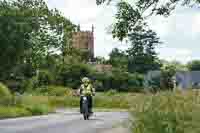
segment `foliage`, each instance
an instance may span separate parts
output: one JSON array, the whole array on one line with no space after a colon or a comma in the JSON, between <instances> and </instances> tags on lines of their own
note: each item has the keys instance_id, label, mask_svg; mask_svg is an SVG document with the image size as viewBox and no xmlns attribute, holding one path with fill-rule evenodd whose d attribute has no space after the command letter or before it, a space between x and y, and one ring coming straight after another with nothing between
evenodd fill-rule
<instances>
[{"instance_id":1,"label":"foliage","mask_svg":"<svg viewBox=\"0 0 200 133\"><path fill-rule=\"evenodd\" d=\"M89 51L87 50L83 50L83 49L81 50L71 47L67 50L67 54L64 58L66 64L74 64L82 62L85 63L89 61L90 58L91 60L91 56Z\"/></svg>"},{"instance_id":2,"label":"foliage","mask_svg":"<svg viewBox=\"0 0 200 133\"><path fill-rule=\"evenodd\" d=\"M147 81L148 83L147 82L148 86L148 91L153 92L151 93L156 93L161 90L161 76L163 75L158 75Z\"/></svg>"},{"instance_id":3,"label":"foliage","mask_svg":"<svg viewBox=\"0 0 200 133\"><path fill-rule=\"evenodd\" d=\"M9 89L10 88L6 88L8 87L6 86L2 83L0 83L0 98L1 96L0 101L0 105L10 105L12 102L12 95Z\"/></svg>"},{"instance_id":4,"label":"foliage","mask_svg":"<svg viewBox=\"0 0 200 133\"><path fill-rule=\"evenodd\" d=\"M144 84L143 86L144 80L144 75L136 73L134 74L129 74L128 77L128 88L127 86L128 90L128 91L133 92L142 92L144 89Z\"/></svg>"},{"instance_id":5,"label":"foliage","mask_svg":"<svg viewBox=\"0 0 200 133\"><path fill-rule=\"evenodd\" d=\"M79 107L79 102L80 104L79 100L79 97L68 96L64 97L56 97L52 96L54 97L50 97L49 102L50 105L56 107Z\"/></svg>"},{"instance_id":6,"label":"foliage","mask_svg":"<svg viewBox=\"0 0 200 133\"><path fill-rule=\"evenodd\" d=\"M0 11L1 9L0 16L0 43L2 44L0 47L0 52L5 54L0 55L1 62L0 69L1 73L0 77L3 79L9 78L10 74L11 74L13 69L21 65L30 66L26 68L30 68L34 71L41 66L45 60L48 60L48 58L53 52L58 51L64 51L64 46L69 40L71 34L74 29L75 25L74 25L67 19L62 16L58 10L54 9L50 10L44 0L16 0L14 1L4 0L0 2ZM23 75L28 77L33 76L30 69L28 75Z\"/></svg>"},{"instance_id":7,"label":"foliage","mask_svg":"<svg viewBox=\"0 0 200 133\"><path fill-rule=\"evenodd\" d=\"M93 75L96 80L102 84L103 89L99 88L102 91L106 91L110 89L113 89L119 91L139 91L136 89L142 90L143 86L143 83L144 79L143 75L135 73L136 74L131 74L120 70L118 69L114 69L110 72L102 73L96 73ZM97 90L98 92L98 89Z\"/></svg>"},{"instance_id":8,"label":"foliage","mask_svg":"<svg viewBox=\"0 0 200 133\"><path fill-rule=\"evenodd\" d=\"M188 69L191 71L200 71L200 60L194 60L190 62L187 64Z\"/></svg>"},{"instance_id":9,"label":"foliage","mask_svg":"<svg viewBox=\"0 0 200 133\"><path fill-rule=\"evenodd\" d=\"M47 97L37 96L27 95L29 94L24 94L17 98L16 105L18 107L23 108L29 111L30 113L31 111L31 115L41 115L49 113L54 111L54 109L51 105L50 107L49 100L49 98Z\"/></svg>"},{"instance_id":10,"label":"foliage","mask_svg":"<svg viewBox=\"0 0 200 133\"><path fill-rule=\"evenodd\" d=\"M102 94L101 96L101 94L96 96L94 100L95 102L95 107L98 108L104 108L109 109L109 108L113 109L117 108L115 109L129 109L129 96L126 94L114 93L116 94L112 93L112 95L108 95Z\"/></svg>"},{"instance_id":11,"label":"foliage","mask_svg":"<svg viewBox=\"0 0 200 133\"><path fill-rule=\"evenodd\" d=\"M135 23L137 23L137 22L141 24L142 17L137 9L135 10L131 5L124 1L122 1L117 4L118 10L116 16L116 20L114 24L113 25L112 34L114 38L117 38L121 41L127 37L129 33L130 33L136 29L138 28L136 26L135 28ZM139 21L141 22L138 22Z\"/></svg>"},{"instance_id":12,"label":"foliage","mask_svg":"<svg viewBox=\"0 0 200 133\"><path fill-rule=\"evenodd\" d=\"M132 108L132 117L135 119L132 119L132 131L135 133L181 133L186 132L198 133L199 131L199 127L198 123L200 122L199 111L200 111L199 102L199 91L189 92L191 91L187 92L178 92L174 93L170 92L161 93L156 95L144 95L138 96L133 99L131 104Z\"/></svg>"},{"instance_id":13,"label":"foliage","mask_svg":"<svg viewBox=\"0 0 200 133\"><path fill-rule=\"evenodd\" d=\"M162 69L161 74L161 87L163 90L168 89L169 90L173 90L174 86L174 82L173 79L174 81L173 76L175 75L176 71L175 67L170 65L168 66L166 66Z\"/></svg>"},{"instance_id":14,"label":"foliage","mask_svg":"<svg viewBox=\"0 0 200 133\"><path fill-rule=\"evenodd\" d=\"M110 63L109 60L108 60L103 57L98 56L94 58L95 62L97 62L99 64L109 64Z\"/></svg>"},{"instance_id":15,"label":"foliage","mask_svg":"<svg viewBox=\"0 0 200 133\"><path fill-rule=\"evenodd\" d=\"M164 2L161 0L145 0L127 1L123 0L119 1L113 0L96 0L97 5L102 4L106 2L108 2L108 4L112 2L118 3L117 6L118 8L116 16L116 20L114 24L112 32L113 36L113 37L117 37L120 41L121 40L125 39L128 35L128 33L133 31L136 26L140 25L140 23L145 21L149 19L148 18L152 16L157 15L169 16L170 14L176 7L181 5L184 6L198 7L200 2L199 0L196 1L192 0L167 0Z\"/></svg>"},{"instance_id":16,"label":"foliage","mask_svg":"<svg viewBox=\"0 0 200 133\"><path fill-rule=\"evenodd\" d=\"M161 61L164 67L165 66L173 66L176 71L188 71L189 70L187 66L188 65L185 65L180 62L175 60L173 61L167 61L163 60Z\"/></svg>"},{"instance_id":17,"label":"foliage","mask_svg":"<svg viewBox=\"0 0 200 133\"><path fill-rule=\"evenodd\" d=\"M23 108L15 107L10 107L0 106L0 119L9 118L21 117L26 116L31 116L31 112L30 112L27 110Z\"/></svg>"},{"instance_id":18,"label":"foliage","mask_svg":"<svg viewBox=\"0 0 200 133\"><path fill-rule=\"evenodd\" d=\"M117 94L117 90L111 90L107 91L105 95L112 96Z\"/></svg>"},{"instance_id":19,"label":"foliage","mask_svg":"<svg viewBox=\"0 0 200 133\"><path fill-rule=\"evenodd\" d=\"M59 86L44 86L42 87L36 88L35 92L32 92L39 95L57 96L67 96L71 95L72 91L70 88L63 87Z\"/></svg>"},{"instance_id":20,"label":"foliage","mask_svg":"<svg viewBox=\"0 0 200 133\"><path fill-rule=\"evenodd\" d=\"M48 70L39 70L39 72L37 76L39 85L41 86L42 85L49 85L53 83L55 79L54 80L54 75L52 74L53 73Z\"/></svg>"},{"instance_id":21,"label":"foliage","mask_svg":"<svg viewBox=\"0 0 200 133\"><path fill-rule=\"evenodd\" d=\"M49 107L51 106L44 104L35 104L31 105L27 105L23 107L30 112L31 112L32 115L44 115L49 113L52 112L52 108Z\"/></svg>"},{"instance_id":22,"label":"foliage","mask_svg":"<svg viewBox=\"0 0 200 133\"><path fill-rule=\"evenodd\" d=\"M22 82L21 88L21 92L31 92L36 88L39 86L38 78L35 76L30 79L27 79Z\"/></svg>"},{"instance_id":23,"label":"foliage","mask_svg":"<svg viewBox=\"0 0 200 133\"><path fill-rule=\"evenodd\" d=\"M129 107L129 103L128 98L129 98L127 94L121 95L117 93L116 93L109 96L104 94L97 94L94 98L94 108L98 108L111 109L115 109L113 108L120 109L128 109ZM67 97L50 97L50 105L55 107L79 107L79 97L65 96Z\"/></svg>"},{"instance_id":24,"label":"foliage","mask_svg":"<svg viewBox=\"0 0 200 133\"><path fill-rule=\"evenodd\" d=\"M96 91L103 91L104 89L103 82L98 80L95 80L93 83L93 85Z\"/></svg>"},{"instance_id":25,"label":"foliage","mask_svg":"<svg viewBox=\"0 0 200 133\"><path fill-rule=\"evenodd\" d=\"M154 70L159 70L161 66L161 65L158 61L157 53L155 51L155 47L159 45L161 43L158 38L156 33L151 30L147 30L145 25L141 25L141 26L136 27L134 31L131 31L133 32L129 34L129 38L131 45L127 52L128 52L129 60L128 68L129 72L131 72L146 73L147 71Z\"/></svg>"},{"instance_id":26,"label":"foliage","mask_svg":"<svg viewBox=\"0 0 200 133\"><path fill-rule=\"evenodd\" d=\"M114 48L116 49L113 49L111 53L108 55L110 56L109 63L114 67L122 69L126 71L127 71L128 67L127 69L128 65L128 57L126 53L122 51L121 52L118 48Z\"/></svg>"},{"instance_id":27,"label":"foliage","mask_svg":"<svg viewBox=\"0 0 200 133\"><path fill-rule=\"evenodd\" d=\"M85 64L77 63L79 64L66 64L62 66L61 67L58 74L59 74L59 78L56 80L60 80L62 83L62 85L68 86L72 88L76 88L80 85L80 81L82 78L83 77L90 77L92 70L92 68Z\"/></svg>"},{"instance_id":28,"label":"foliage","mask_svg":"<svg viewBox=\"0 0 200 133\"><path fill-rule=\"evenodd\" d=\"M176 73L176 67L173 65L165 65L161 70L160 72L155 75L151 75L153 76L149 79L147 79L145 87L146 87L147 91L149 91L155 93L159 92L160 91L166 91L173 90L175 86L173 85L175 85L175 81L174 77Z\"/></svg>"}]
</instances>

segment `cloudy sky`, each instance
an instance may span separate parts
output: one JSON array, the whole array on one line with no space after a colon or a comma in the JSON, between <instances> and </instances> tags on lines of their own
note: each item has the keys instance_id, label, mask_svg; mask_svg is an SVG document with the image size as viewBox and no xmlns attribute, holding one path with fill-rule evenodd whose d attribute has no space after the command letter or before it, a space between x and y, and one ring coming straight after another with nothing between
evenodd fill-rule
<instances>
[{"instance_id":1,"label":"cloudy sky","mask_svg":"<svg viewBox=\"0 0 200 133\"><path fill-rule=\"evenodd\" d=\"M158 17L153 17L149 20L149 24L151 28L157 32L164 44L163 44L157 48L160 58L168 60L176 60L180 61L184 63L193 59L200 59L200 44L198 44L200 41L200 9L182 8L177 8L169 18L165 18L157 16ZM124 49L128 48L126 44L122 44L116 40L112 39L112 36L107 33L109 25L114 21L114 17L116 10L114 5L108 6L103 5L101 6L96 6L95 0L47 0L48 5L52 8L56 8L60 10L63 14L65 16L70 19L73 23L81 25L81 30L91 30L92 24L94 25L95 29L95 56L101 56L108 57L108 55L112 49L116 47L124 50Z\"/></svg>"}]
</instances>

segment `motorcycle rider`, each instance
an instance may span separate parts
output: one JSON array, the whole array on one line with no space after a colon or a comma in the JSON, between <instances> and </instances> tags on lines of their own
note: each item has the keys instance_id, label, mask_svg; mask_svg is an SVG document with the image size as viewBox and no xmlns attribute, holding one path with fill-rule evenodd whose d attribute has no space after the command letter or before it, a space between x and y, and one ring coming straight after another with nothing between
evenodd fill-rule
<instances>
[{"instance_id":1,"label":"motorcycle rider","mask_svg":"<svg viewBox=\"0 0 200 133\"><path fill-rule=\"evenodd\" d=\"M95 88L93 88L93 86L89 78L88 77L84 77L82 80L82 83L79 89L78 88L78 92L80 96L80 111L82 114L82 104L83 96L87 96L89 104L89 113L93 113L92 109L93 101L93 97L95 94Z\"/></svg>"}]
</instances>

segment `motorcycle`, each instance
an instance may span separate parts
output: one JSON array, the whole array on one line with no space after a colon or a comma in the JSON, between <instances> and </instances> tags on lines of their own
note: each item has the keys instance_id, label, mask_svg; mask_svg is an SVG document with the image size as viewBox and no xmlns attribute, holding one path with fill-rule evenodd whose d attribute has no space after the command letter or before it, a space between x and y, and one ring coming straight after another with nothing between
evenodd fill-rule
<instances>
[{"instance_id":1,"label":"motorcycle","mask_svg":"<svg viewBox=\"0 0 200 133\"><path fill-rule=\"evenodd\" d=\"M89 111L89 104L88 97L86 96L81 97L83 98L82 101L82 111L84 120L89 120L90 115L91 115Z\"/></svg>"}]
</instances>

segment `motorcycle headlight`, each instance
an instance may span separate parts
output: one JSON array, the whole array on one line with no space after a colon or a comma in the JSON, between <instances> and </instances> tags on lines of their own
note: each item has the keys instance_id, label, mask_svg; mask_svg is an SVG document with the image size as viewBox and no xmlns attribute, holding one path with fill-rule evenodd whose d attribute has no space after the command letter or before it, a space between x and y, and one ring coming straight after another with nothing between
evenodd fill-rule
<instances>
[{"instance_id":1,"label":"motorcycle headlight","mask_svg":"<svg viewBox=\"0 0 200 133\"><path fill-rule=\"evenodd\" d=\"M87 100L87 97L83 97L83 100Z\"/></svg>"}]
</instances>

